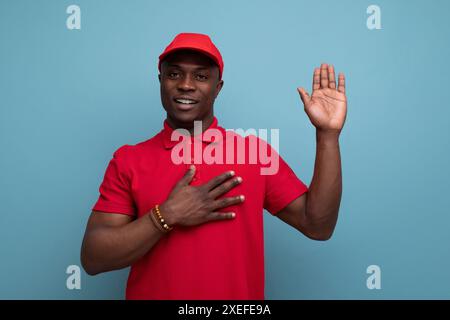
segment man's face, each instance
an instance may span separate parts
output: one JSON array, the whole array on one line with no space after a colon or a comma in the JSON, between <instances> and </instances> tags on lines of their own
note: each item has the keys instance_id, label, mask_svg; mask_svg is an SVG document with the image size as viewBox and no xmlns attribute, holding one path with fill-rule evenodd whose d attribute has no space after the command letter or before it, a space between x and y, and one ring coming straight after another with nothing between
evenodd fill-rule
<instances>
[{"instance_id":1,"label":"man's face","mask_svg":"<svg viewBox=\"0 0 450 320\"><path fill-rule=\"evenodd\" d=\"M206 56L195 51L181 50L173 53L166 57L161 65L161 74L159 75L160 85L161 99L163 106L167 113L167 120L172 127L189 129L193 127L194 120L201 120L205 123L212 123L213 115L213 104L223 85L223 81L219 79L219 68L213 61Z\"/></svg>"}]
</instances>

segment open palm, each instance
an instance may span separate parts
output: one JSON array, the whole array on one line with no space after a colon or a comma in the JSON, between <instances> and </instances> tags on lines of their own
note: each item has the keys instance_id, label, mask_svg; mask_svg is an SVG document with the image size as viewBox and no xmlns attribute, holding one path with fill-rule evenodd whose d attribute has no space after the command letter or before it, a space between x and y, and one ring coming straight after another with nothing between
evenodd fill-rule
<instances>
[{"instance_id":1,"label":"open palm","mask_svg":"<svg viewBox=\"0 0 450 320\"><path fill-rule=\"evenodd\" d=\"M338 84L336 88L334 68L332 65L322 64L320 68L315 68L313 78L313 89L311 97L302 87L298 88L299 93L304 105L305 111L313 125L320 130L341 132L345 121L347 110L347 101L345 93L345 79L344 74L340 73L338 79Z\"/></svg>"}]
</instances>

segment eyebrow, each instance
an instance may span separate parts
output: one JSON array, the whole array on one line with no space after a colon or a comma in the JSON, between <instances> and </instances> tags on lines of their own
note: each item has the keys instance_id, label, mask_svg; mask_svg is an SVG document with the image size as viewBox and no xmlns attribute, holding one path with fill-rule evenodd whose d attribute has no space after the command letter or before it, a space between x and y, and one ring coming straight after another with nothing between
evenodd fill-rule
<instances>
[{"instance_id":1,"label":"eyebrow","mask_svg":"<svg viewBox=\"0 0 450 320\"><path fill-rule=\"evenodd\" d=\"M195 70L209 70L209 67L203 66L201 67L196 67ZM168 63L168 66L171 67L176 67L182 69L182 67L181 66L176 64Z\"/></svg>"}]
</instances>

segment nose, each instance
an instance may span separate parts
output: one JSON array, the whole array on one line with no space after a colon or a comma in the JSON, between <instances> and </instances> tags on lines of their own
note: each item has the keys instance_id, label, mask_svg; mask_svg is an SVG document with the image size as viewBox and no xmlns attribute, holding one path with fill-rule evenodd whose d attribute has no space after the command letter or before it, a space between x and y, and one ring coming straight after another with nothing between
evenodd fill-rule
<instances>
[{"instance_id":1,"label":"nose","mask_svg":"<svg viewBox=\"0 0 450 320\"><path fill-rule=\"evenodd\" d=\"M182 77L178 83L178 89L181 91L194 91L195 89L195 83L189 74L183 77Z\"/></svg>"}]
</instances>

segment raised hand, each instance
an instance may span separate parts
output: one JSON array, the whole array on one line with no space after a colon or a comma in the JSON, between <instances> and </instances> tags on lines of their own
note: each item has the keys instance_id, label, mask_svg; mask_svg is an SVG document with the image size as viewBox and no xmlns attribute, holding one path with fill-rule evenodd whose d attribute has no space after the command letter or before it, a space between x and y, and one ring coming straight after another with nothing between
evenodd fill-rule
<instances>
[{"instance_id":1,"label":"raised hand","mask_svg":"<svg viewBox=\"0 0 450 320\"><path fill-rule=\"evenodd\" d=\"M220 209L244 202L244 196L218 198L242 182L242 178L238 177L231 179L235 174L231 170L213 178L205 184L198 186L191 186L190 184L195 174L195 166L192 166L181 179L177 183L166 201L160 206L162 214L169 225L173 225L192 226L215 220L228 220L235 217L235 213L231 212L219 212Z\"/></svg>"},{"instance_id":2,"label":"raised hand","mask_svg":"<svg viewBox=\"0 0 450 320\"><path fill-rule=\"evenodd\" d=\"M301 86L297 89L303 102L305 111L313 125L320 131L329 132L335 132L340 133L343 127L345 121L347 110L347 101L345 93L345 78L343 73L339 73L337 88L336 85L334 66L322 63L320 68L314 69L312 93L311 97Z\"/></svg>"}]
</instances>

